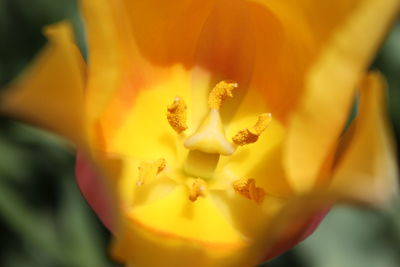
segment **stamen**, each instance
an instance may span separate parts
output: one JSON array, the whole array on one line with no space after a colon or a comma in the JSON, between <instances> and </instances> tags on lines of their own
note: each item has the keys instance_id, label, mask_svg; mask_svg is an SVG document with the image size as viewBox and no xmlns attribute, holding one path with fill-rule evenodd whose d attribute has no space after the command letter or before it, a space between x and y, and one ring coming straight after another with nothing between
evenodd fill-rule
<instances>
[{"instance_id":1,"label":"stamen","mask_svg":"<svg viewBox=\"0 0 400 267\"><path fill-rule=\"evenodd\" d=\"M261 188L256 186L256 180L252 179L243 178L233 182L233 187L235 191L236 192L245 197L249 199L254 201L259 204L264 200L266 194L264 190Z\"/></svg>"},{"instance_id":2,"label":"stamen","mask_svg":"<svg viewBox=\"0 0 400 267\"><path fill-rule=\"evenodd\" d=\"M205 181L199 178L195 178L189 189L189 200L193 202L197 200L199 196L200 197L205 197L206 189L206 185Z\"/></svg>"},{"instance_id":3,"label":"stamen","mask_svg":"<svg viewBox=\"0 0 400 267\"><path fill-rule=\"evenodd\" d=\"M214 109L219 110L224 100L229 97L233 97L232 90L239 86L238 85L237 83L232 81L221 81L212 89L209 95L208 101L208 105L210 109Z\"/></svg>"},{"instance_id":4,"label":"stamen","mask_svg":"<svg viewBox=\"0 0 400 267\"><path fill-rule=\"evenodd\" d=\"M152 163L145 162L141 162L138 168L139 170L139 177L137 182L136 183L137 186L141 186L146 182L148 182L154 179L160 172L164 170L166 166L166 162L165 159L161 158L156 161Z\"/></svg>"},{"instance_id":5,"label":"stamen","mask_svg":"<svg viewBox=\"0 0 400 267\"><path fill-rule=\"evenodd\" d=\"M186 111L187 107L184 101L184 100L179 97L175 97L174 102L170 105L167 108L167 119L171 127L179 134L184 131L188 128L186 122L187 118L187 114Z\"/></svg>"},{"instance_id":6,"label":"stamen","mask_svg":"<svg viewBox=\"0 0 400 267\"><path fill-rule=\"evenodd\" d=\"M261 134L267 127L270 123L272 119L272 117L271 113L265 113L260 115L259 114L258 120L254 126L238 132L232 139L233 143L239 146L241 146L249 144L256 142Z\"/></svg>"}]
</instances>

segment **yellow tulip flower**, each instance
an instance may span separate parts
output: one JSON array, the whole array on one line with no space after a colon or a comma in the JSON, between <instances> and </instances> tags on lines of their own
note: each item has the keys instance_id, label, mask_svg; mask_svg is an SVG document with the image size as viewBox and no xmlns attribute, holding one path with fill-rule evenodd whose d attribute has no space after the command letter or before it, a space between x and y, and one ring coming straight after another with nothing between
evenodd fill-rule
<instances>
[{"instance_id":1,"label":"yellow tulip flower","mask_svg":"<svg viewBox=\"0 0 400 267\"><path fill-rule=\"evenodd\" d=\"M335 201L379 205L387 203L397 192L397 170L394 150L385 111L385 84L379 73L366 70L399 8L399 0L346 0L328 1L306 0L144 0L81 0L87 28L89 59L86 67L75 45L68 22L47 28L49 43L33 64L2 96L1 109L7 113L58 133L75 143L79 151L77 159L77 178L83 193L113 234L112 256L127 266L254 266L281 253L307 237L315 228ZM350 127L344 130L356 94L360 100L359 112Z\"/></svg>"}]
</instances>

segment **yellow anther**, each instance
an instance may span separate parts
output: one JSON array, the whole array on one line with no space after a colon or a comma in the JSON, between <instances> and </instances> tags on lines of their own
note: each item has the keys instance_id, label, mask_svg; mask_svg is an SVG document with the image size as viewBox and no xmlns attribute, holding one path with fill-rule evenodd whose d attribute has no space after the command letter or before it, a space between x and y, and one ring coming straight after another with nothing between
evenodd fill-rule
<instances>
[{"instance_id":1,"label":"yellow anther","mask_svg":"<svg viewBox=\"0 0 400 267\"><path fill-rule=\"evenodd\" d=\"M232 139L233 143L237 145L241 146L249 144L256 142L261 134L267 127L270 123L272 119L272 117L271 113L265 113L260 115L259 114L258 120L254 126L250 128L243 130L239 131Z\"/></svg>"},{"instance_id":2,"label":"yellow anther","mask_svg":"<svg viewBox=\"0 0 400 267\"><path fill-rule=\"evenodd\" d=\"M199 178L195 178L197 179L194 179L189 188L189 200L193 202L197 200L199 196L200 197L205 197L206 193L206 184L204 180Z\"/></svg>"},{"instance_id":3,"label":"yellow anther","mask_svg":"<svg viewBox=\"0 0 400 267\"><path fill-rule=\"evenodd\" d=\"M138 168L139 170L139 177L137 182L136 183L137 186L141 186L146 182L148 182L154 179L160 172L164 170L166 166L166 162L165 159L161 158L156 161L152 163L145 162L141 162Z\"/></svg>"},{"instance_id":4,"label":"yellow anther","mask_svg":"<svg viewBox=\"0 0 400 267\"><path fill-rule=\"evenodd\" d=\"M238 85L237 83L232 81L221 81L212 89L209 95L208 101L208 105L210 109L214 109L219 110L224 100L229 97L233 97L232 90L239 86Z\"/></svg>"},{"instance_id":5,"label":"yellow anther","mask_svg":"<svg viewBox=\"0 0 400 267\"><path fill-rule=\"evenodd\" d=\"M166 165L166 160L163 158L158 159L155 163L153 163L156 167L157 165L157 174L158 174L165 169Z\"/></svg>"},{"instance_id":6,"label":"yellow anther","mask_svg":"<svg viewBox=\"0 0 400 267\"><path fill-rule=\"evenodd\" d=\"M167 107L167 119L172 128L179 134L184 131L188 128L186 123L187 117L187 113L186 111L187 107L183 99L176 97L173 103Z\"/></svg>"},{"instance_id":7,"label":"yellow anther","mask_svg":"<svg viewBox=\"0 0 400 267\"><path fill-rule=\"evenodd\" d=\"M264 190L261 188L256 186L256 180L252 179L243 178L233 182L233 187L235 191L236 192L245 197L251 200L253 200L257 203L261 203L264 199L266 194Z\"/></svg>"}]
</instances>

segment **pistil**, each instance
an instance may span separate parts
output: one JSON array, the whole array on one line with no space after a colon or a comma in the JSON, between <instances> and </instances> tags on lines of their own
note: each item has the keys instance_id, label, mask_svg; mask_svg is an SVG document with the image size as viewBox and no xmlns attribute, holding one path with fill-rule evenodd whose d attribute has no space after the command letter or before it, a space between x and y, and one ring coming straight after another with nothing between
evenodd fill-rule
<instances>
[{"instance_id":1,"label":"pistil","mask_svg":"<svg viewBox=\"0 0 400 267\"><path fill-rule=\"evenodd\" d=\"M215 170L219 161L220 154L216 153L207 153L197 150L190 150L183 167L186 174L193 177L200 177L204 179L208 179L212 178Z\"/></svg>"},{"instance_id":2,"label":"pistil","mask_svg":"<svg viewBox=\"0 0 400 267\"><path fill-rule=\"evenodd\" d=\"M224 100L233 96L232 90L238 86L236 82L221 81L211 91L209 95L208 104L210 109L207 115L197 130L184 143L185 147L190 150L184 165L184 170L186 174L196 177L200 177L204 179L208 179L212 178L215 169L218 163L220 155L230 155L234 153L235 149L234 145L228 141L225 135L219 111Z\"/></svg>"},{"instance_id":3,"label":"pistil","mask_svg":"<svg viewBox=\"0 0 400 267\"><path fill-rule=\"evenodd\" d=\"M205 153L211 154L232 155L236 148L226 139L219 111L224 101L229 97L233 97L232 91L239 85L235 82L231 81L221 81L210 92L208 100L208 105L210 109L204 120L196 132L185 141L184 146L190 150L198 150Z\"/></svg>"},{"instance_id":4,"label":"pistil","mask_svg":"<svg viewBox=\"0 0 400 267\"><path fill-rule=\"evenodd\" d=\"M272 117L270 113L260 114L254 126L240 131L233 137L231 141L226 138L220 113L220 109L225 101L229 98L233 97L233 90L239 86L235 81L221 81L209 92L208 103L209 110L204 119L196 131L184 141L183 145L189 150L183 168L183 172L190 177L200 178L204 180L210 179L214 177L214 173L219 161L220 156L229 156L233 154L238 147L256 142L261 134L267 127L271 121ZM186 111L187 107L183 99L176 97L171 105L167 109L167 119L172 128L179 134L187 129L186 119L187 119ZM234 185L235 190L245 196L257 202L262 201L263 195L263 190L255 186L255 182L251 179ZM198 186L193 186L194 193L190 197L191 200L201 196Z\"/></svg>"},{"instance_id":5,"label":"pistil","mask_svg":"<svg viewBox=\"0 0 400 267\"><path fill-rule=\"evenodd\" d=\"M226 139L219 111L215 109L211 109L206 117L196 132L191 136L184 142L184 146L190 150L198 150L209 154L213 154L230 155L234 153L235 147Z\"/></svg>"}]
</instances>

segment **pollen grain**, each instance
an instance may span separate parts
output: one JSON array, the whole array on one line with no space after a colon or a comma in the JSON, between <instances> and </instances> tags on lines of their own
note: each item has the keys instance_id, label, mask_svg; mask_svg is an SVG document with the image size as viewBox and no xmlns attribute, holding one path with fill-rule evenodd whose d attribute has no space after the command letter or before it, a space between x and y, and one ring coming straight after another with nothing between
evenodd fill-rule
<instances>
[{"instance_id":1,"label":"pollen grain","mask_svg":"<svg viewBox=\"0 0 400 267\"><path fill-rule=\"evenodd\" d=\"M264 190L260 187L256 187L256 181L253 179L242 178L233 182L233 187L235 191L236 192L245 197L249 199L254 201L259 204L264 200L266 194Z\"/></svg>"},{"instance_id":2,"label":"pollen grain","mask_svg":"<svg viewBox=\"0 0 400 267\"><path fill-rule=\"evenodd\" d=\"M239 131L232 139L233 143L239 146L241 146L253 143L257 141L259 137L262 133L268 126L270 123L272 119L272 117L271 113L265 113L260 115L259 115L258 119L255 125L252 127Z\"/></svg>"},{"instance_id":3,"label":"pollen grain","mask_svg":"<svg viewBox=\"0 0 400 267\"><path fill-rule=\"evenodd\" d=\"M170 105L167 108L167 119L171 127L179 134L187 129L188 127L186 123L187 119L187 108L186 104L183 99L179 97L175 97L174 102Z\"/></svg>"},{"instance_id":4,"label":"pollen grain","mask_svg":"<svg viewBox=\"0 0 400 267\"><path fill-rule=\"evenodd\" d=\"M232 91L239 86L238 85L237 83L233 81L221 81L212 89L209 95L208 101L208 105L210 109L214 109L219 110L222 105L223 102L229 97L233 97Z\"/></svg>"},{"instance_id":5,"label":"pollen grain","mask_svg":"<svg viewBox=\"0 0 400 267\"><path fill-rule=\"evenodd\" d=\"M204 180L199 178L195 178L197 179L194 179L189 188L189 200L193 202L197 200L199 196L200 197L205 197L206 193L206 184Z\"/></svg>"}]
</instances>

